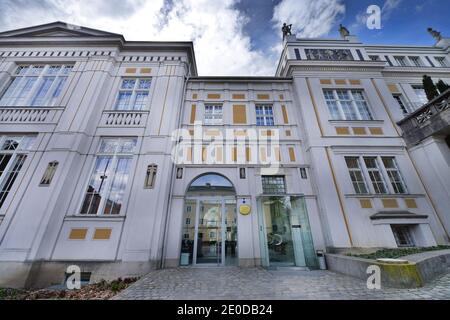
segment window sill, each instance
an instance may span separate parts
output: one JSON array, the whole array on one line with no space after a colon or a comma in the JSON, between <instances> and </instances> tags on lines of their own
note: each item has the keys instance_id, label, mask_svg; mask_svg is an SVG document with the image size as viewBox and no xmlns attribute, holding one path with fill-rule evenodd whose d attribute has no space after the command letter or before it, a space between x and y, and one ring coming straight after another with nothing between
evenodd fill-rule
<instances>
[{"instance_id":1,"label":"window sill","mask_svg":"<svg viewBox=\"0 0 450 320\"><path fill-rule=\"evenodd\" d=\"M346 124L350 125L361 124L368 124L366 125L375 124L383 124L384 122L384 120L329 120L329 123L333 125L341 125Z\"/></svg>"},{"instance_id":2,"label":"window sill","mask_svg":"<svg viewBox=\"0 0 450 320\"><path fill-rule=\"evenodd\" d=\"M0 109L6 109L23 110L27 110L31 109L36 110L64 110L64 107L62 106L22 106L4 105L0 105Z\"/></svg>"},{"instance_id":3,"label":"window sill","mask_svg":"<svg viewBox=\"0 0 450 320\"><path fill-rule=\"evenodd\" d=\"M345 194L344 196L347 198L358 198L356 199L363 198L374 198L372 199L381 198L422 198L426 196L423 194Z\"/></svg>"},{"instance_id":4,"label":"window sill","mask_svg":"<svg viewBox=\"0 0 450 320\"><path fill-rule=\"evenodd\" d=\"M109 113L148 113L151 111L149 110L117 110L111 109L113 110L105 110L102 112Z\"/></svg>"},{"instance_id":5,"label":"window sill","mask_svg":"<svg viewBox=\"0 0 450 320\"><path fill-rule=\"evenodd\" d=\"M125 216L123 215L111 216L112 215L105 216L107 215L70 215L65 217L64 221L108 221L115 222L119 221L120 222L125 220Z\"/></svg>"}]
</instances>

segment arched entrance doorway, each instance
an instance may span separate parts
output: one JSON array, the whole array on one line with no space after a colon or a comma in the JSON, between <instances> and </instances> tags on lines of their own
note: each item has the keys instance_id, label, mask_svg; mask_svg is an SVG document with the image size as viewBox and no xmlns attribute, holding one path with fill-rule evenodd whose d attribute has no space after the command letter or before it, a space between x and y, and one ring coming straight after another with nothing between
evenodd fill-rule
<instances>
[{"instance_id":1,"label":"arched entrance doorway","mask_svg":"<svg viewBox=\"0 0 450 320\"><path fill-rule=\"evenodd\" d=\"M197 266L201 265L218 266L237 265L237 228L236 195L235 189L232 183L226 178L218 174L211 173L202 175L193 180L186 193L186 198L184 208L180 264Z\"/></svg>"}]
</instances>

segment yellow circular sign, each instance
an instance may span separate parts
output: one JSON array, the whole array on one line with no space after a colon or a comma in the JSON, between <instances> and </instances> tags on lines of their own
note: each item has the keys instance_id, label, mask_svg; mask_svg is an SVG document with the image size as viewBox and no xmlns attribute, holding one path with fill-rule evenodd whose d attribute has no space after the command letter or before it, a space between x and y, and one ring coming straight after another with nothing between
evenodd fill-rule
<instances>
[{"instance_id":1,"label":"yellow circular sign","mask_svg":"<svg viewBox=\"0 0 450 320\"><path fill-rule=\"evenodd\" d=\"M249 205L241 205L239 208L240 213L243 215L249 215L251 212L251 206Z\"/></svg>"}]
</instances>

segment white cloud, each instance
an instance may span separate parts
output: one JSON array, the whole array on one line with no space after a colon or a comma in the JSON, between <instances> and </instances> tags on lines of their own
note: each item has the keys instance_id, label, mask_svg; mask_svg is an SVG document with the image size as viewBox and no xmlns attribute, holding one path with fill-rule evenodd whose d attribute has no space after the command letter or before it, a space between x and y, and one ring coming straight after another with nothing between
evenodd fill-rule
<instances>
[{"instance_id":1,"label":"white cloud","mask_svg":"<svg viewBox=\"0 0 450 320\"><path fill-rule=\"evenodd\" d=\"M276 28L280 28L282 23L286 22L293 25L293 31L296 32L299 37L314 38L328 34L336 23L337 20L340 19L345 12L345 6L341 0L316 0L312 1L308 0L282 0L274 9L273 21Z\"/></svg>"},{"instance_id":2,"label":"white cloud","mask_svg":"<svg viewBox=\"0 0 450 320\"><path fill-rule=\"evenodd\" d=\"M1 0L0 6L0 24L3 30L24 27L61 20L71 23L112 32L123 34L127 40L156 41L193 41L195 46L197 62L200 75L273 75L276 65L274 59L266 56L263 52L255 50L251 47L250 37L244 34L243 29L247 20L234 6L238 0L223 0L219 1L201 0L179 0L175 1L153 0L99 0L95 1L81 0L46 0L42 1L26 0Z\"/></svg>"},{"instance_id":3,"label":"white cloud","mask_svg":"<svg viewBox=\"0 0 450 320\"><path fill-rule=\"evenodd\" d=\"M382 18L386 19L386 20L390 18L390 16L395 9L397 9L403 0L386 0L382 8Z\"/></svg>"}]
</instances>

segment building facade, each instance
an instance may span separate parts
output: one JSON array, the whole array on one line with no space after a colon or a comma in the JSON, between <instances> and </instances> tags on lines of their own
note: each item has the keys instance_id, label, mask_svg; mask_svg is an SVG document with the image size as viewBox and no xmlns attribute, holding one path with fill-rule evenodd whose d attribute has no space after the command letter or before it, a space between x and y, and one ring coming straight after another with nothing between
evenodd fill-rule
<instances>
[{"instance_id":1,"label":"building facade","mask_svg":"<svg viewBox=\"0 0 450 320\"><path fill-rule=\"evenodd\" d=\"M292 266L318 268L317 251L338 252L358 252L406 246L431 246L449 243L450 223L450 156L448 125L428 135L417 145L404 137L402 120L414 118L427 101L421 82L423 74L450 83L450 39L443 38L434 47L370 46L360 43L353 35L337 39L298 39L287 36L275 77L198 77L193 46L191 42L131 42L116 34L57 22L51 24L0 33L0 286L40 286L64 281L67 266L77 265L94 280L144 274L154 268L185 266Z\"/></svg>"}]
</instances>

